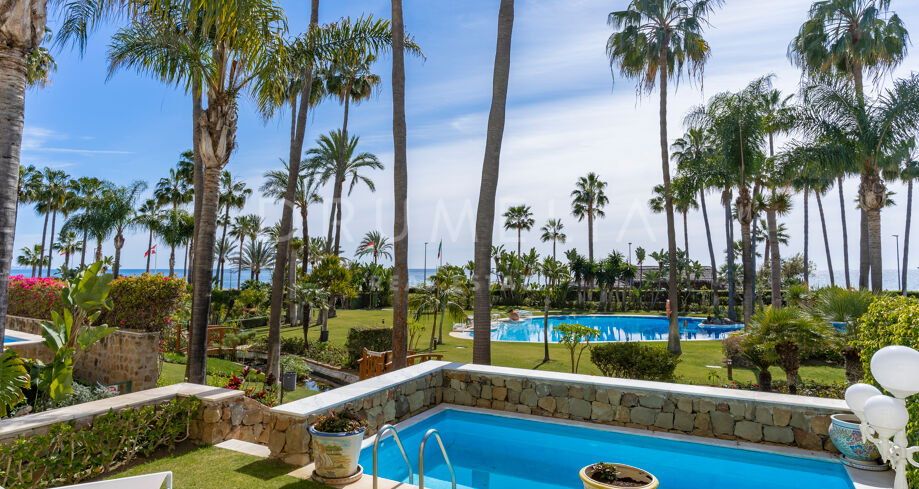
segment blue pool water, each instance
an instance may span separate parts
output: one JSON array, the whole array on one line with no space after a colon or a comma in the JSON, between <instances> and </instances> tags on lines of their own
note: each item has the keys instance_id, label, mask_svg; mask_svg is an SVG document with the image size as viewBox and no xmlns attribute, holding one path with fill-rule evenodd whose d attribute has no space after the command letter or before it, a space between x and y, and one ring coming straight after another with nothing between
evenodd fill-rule
<instances>
[{"instance_id":1,"label":"blue pool water","mask_svg":"<svg viewBox=\"0 0 919 489\"><path fill-rule=\"evenodd\" d=\"M456 473L458 487L464 489L579 489L583 487L578 477L579 468L599 461L614 462L641 467L658 477L662 489L730 488L735 489L850 489L854 487L842 465L835 461L825 461L639 435L480 413L447 409L400 431L400 437L411 461L417 485L418 449L422 437L429 428L436 428L440 433ZM425 448L425 488L450 489L450 476L433 436ZM391 437L387 436L381 443L379 454L380 477L407 482L408 474L404 461ZM367 474L372 471L372 449L369 445L361 454L360 463Z\"/></svg>"},{"instance_id":2,"label":"blue pool water","mask_svg":"<svg viewBox=\"0 0 919 489\"><path fill-rule=\"evenodd\" d=\"M10 336L8 333L5 337L4 335L4 340L3 340L5 344L11 343L25 341L25 339L14 336Z\"/></svg>"},{"instance_id":3,"label":"blue pool water","mask_svg":"<svg viewBox=\"0 0 919 489\"><path fill-rule=\"evenodd\" d=\"M600 337L596 341L604 342L625 341L666 341L668 337L669 321L667 317L649 316L589 315L549 316L549 342L557 342L561 338L555 327L564 323L577 323L600 330ZM493 324L491 335L492 341L543 342L543 317L534 317L513 321L502 321ZM686 318L679 319L681 340L704 340L721 339L733 332L742 329L743 325L711 326L701 325L703 318ZM464 333L470 339L473 333Z\"/></svg>"}]
</instances>

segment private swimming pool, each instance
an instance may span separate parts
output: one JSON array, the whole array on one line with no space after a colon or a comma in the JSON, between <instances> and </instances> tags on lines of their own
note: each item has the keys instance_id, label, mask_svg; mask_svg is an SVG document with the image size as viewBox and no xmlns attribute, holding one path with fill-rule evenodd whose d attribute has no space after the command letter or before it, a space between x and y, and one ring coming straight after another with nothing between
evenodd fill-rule
<instances>
[{"instance_id":1,"label":"private swimming pool","mask_svg":"<svg viewBox=\"0 0 919 489\"><path fill-rule=\"evenodd\" d=\"M437 408L399 425L400 437L415 471L418 466L418 448L425 431L435 427L440 433L457 476L457 487L465 489L573 489L583 487L577 475L581 467L598 461L615 462L641 467L658 477L662 489L696 489L705 487L743 489L795 489L799 488L852 489L853 484L842 464L829 456L818 458L781 454L732 446L734 442L713 440L707 443L687 441L685 436L637 434L625 429L567 421L539 420L532 417L477 409ZM408 470L391 436L385 436L379 448L379 476L387 479L408 482ZM425 449L425 488L450 489L450 474L433 436ZM372 438L365 441L359 462L367 473L372 473Z\"/></svg>"},{"instance_id":2,"label":"private swimming pool","mask_svg":"<svg viewBox=\"0 0 919 489\"><path fill-rule=\"evenodd\" d=\"M634 341L667 341L669 326L669 318L658 316L594 315L563 315L549 317L549 342L559 342L560 335L556 330L557 326L564 323L577 323L597 329L601 332L598 342ZM543 317L533 317L514 321L501 321L492 324L491 341L543 342ZM743 328L743 324L723 325L702 325L703 318L680 317L679 321L680 325L680 335L682 340L708 340L721 339L733 332ZM472 338L472 332L458 333L464 338Z\"/></svg>"}]
</instances>

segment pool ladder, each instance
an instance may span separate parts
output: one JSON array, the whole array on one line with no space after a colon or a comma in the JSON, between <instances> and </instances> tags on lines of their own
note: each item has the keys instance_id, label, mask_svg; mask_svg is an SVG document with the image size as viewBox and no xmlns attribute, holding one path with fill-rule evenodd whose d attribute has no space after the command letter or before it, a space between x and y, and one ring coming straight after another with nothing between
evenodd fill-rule
<instances>
[{"instance_id":1,"label":"pool ladder","mask_svg":"<svg viewBox=\"0 0 919 489\"><path fill-rule=\"evenodd\" d=\"M413 473L411 465L400 439L397 430L391 424L385 424L378 432L374 441L373 448L373 489L378 489L378 446L383 436L387 431L391 431L393 438L396 443L407 466L409 473L409 484L413 484ZM424 489L424 450L428 439L431 435L435 436L443 456L451 475L452 488L456 489L456 480L455 473L442 441L441 437L438 431L432 428L427 431L422 440L419 449L419 489Z\"/></svg>"}]
</instances>

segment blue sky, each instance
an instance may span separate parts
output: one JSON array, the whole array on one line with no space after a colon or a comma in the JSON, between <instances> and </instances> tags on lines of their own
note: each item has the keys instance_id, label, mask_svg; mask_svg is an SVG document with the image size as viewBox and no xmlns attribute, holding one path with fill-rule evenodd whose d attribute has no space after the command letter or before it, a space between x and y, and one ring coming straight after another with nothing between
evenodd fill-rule
<instances>
[{"instance_id":1,"label":"blue sky","mask_svg":"<svg viewBox=\"0 0 919 489\"><path fill-rule=\"evenodd\" d=\"M637 97L632 81L612 77L604 49L610 30L605 21L609 11L624 8L625 0L517 0L506 130L498 194L498 212L521 202L532 206L538 229L549 217L563 218L571 247L587 252L587 228L570 215L569 194L577 177L593 170L609 183L607 217L596 224L596 255L615 249L626 251L629 242L653 251L667 245L663 217L649 213L646 203L660 176L656 96ZM426 53L426 60L407 58L407 112L409 147L410 267L422 267L424 243L443 240L446 260L461 264L472 257L473 229L491 88L498 1L449 1L405 0L406 27ZM49 86L28 92L22 163L62 168L73 176L96 175L124 184L141 178L152 185L174 165L180 153L191 146L190 98L182 91L133 72L119 72L108 78L106 51L113 25L95 34L84 56L68 49L55 53L59 67ZM775 73L777 86L789 93L795 91L800 76L786 59L786 47L804 19L809 0L733 1L714 13L707 36L713 50L703 83L682 83L670 93L670 139L682 134L681 119L689 108L721 90L737 90L759 75ZM387 168L371 175L378 187L374 194L361 187L344 202L343 249L352 252L363 233L374 228L392 233L391 61L386 55L373 68L384 79L377 96L352 109L348 132L361 136L360 149L377 154ZM227 169L257 190L265 171L279 166L288 149L289 121L284 116L264 122L246 98L240 106L238 144ZM320 1L320 22L367 13L389 17L389 2L380 0L334 2ZM341 126L342 107L329 99L310 116L306 147L320 135ZM39 242L42 222L30 208L20 210L15 249ZM884 236L903 232L905 188L891 183L901 205L883 212ZM803 246L803 212L800 197L785 220L792 240L784 252L799 252ZM708 264L701 213L690 214L690 255ZM129 236L122 255L125 267L143 267L146 236ZM283 1L292 33L306 29L308 2ZM826 266L815 204L811 201L811 256L821 270ZM831 243L841 242L838 196L831 194L825 204ZM724 223L716 194L708 197L717 253L722 256ZM255 196L244 211L259 213L271 224L280 217L280 206ZM919 37L919 4L897 0L892 6ZM310 230L314 234L327 228L328 207L311 207ZM848 206L851 264L857 259L857 223L854 205ZM534 246L542 253L551 252L551 244L539 243L536 229L524 235L524 247ZM503 231L498 217L494 240L515 248L516 233ZM885 239L885 268L895 268L894 238ZM893 76L919 69L919 58L911 54ZM845 185L848 200L855 199L857 182L853 179ZM833 250L835 267L841 276L841 246ZM106 243L105 254L112 254L112 243Z\"/></svg>"}]
</instances>

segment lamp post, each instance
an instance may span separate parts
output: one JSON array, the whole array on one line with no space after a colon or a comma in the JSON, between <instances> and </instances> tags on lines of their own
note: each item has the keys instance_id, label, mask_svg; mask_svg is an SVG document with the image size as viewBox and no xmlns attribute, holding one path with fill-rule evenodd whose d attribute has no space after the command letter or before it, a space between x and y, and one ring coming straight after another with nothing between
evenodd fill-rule
<instances>
[{"instance_id":1,"label":"lamp post","mask_svg":"<svg viewBox=\"0 0 919 489\"><path fill-rule=\"evenodd\" d=\"M427 276L426 269L427 249L428 242L424 242L424 259L423 280L423 286L426 286L426 274Z\"/></svg>"},{"instance_id":2,"label":"lamp post","mask_svg":"<svg viewBox=\"0 0 919 489\"><path fill-rule=\"evenodd\" d=\"M909 421L909 414L905 405L905 399L919 393L919 352L909 347L896 345L882 348L875 353L871 360L871 373L882 387L895 397L887 396L871 385L858 383L848 388L845 395L846 402L861 422L860 429L864 438L876 445L884 462L889 462L895 471L894 489L909 489L906 475L907 463L919 468L919 461L915 457L919 450L919 446L909 447L907 438L906 427Z\"/></svg>"},{"instance_id":3,"label":"lamp post","mask_svg":"<svg viewBox=\"0 0 919 489\"><path fill-rule=\"evenodd\" d=\"M628 242L628 257L627 257L629 268L631 268L631 264L632 242ZM634 276L632 276L631 278L630 276L629 286L631 289L634 285Z\"/></svg>"},{"instance_id":4,"label":"lamp post","mask_svg":"<svg viewBox=\"0 0 919 489\"><path fill-rule=\"evenodd\" d=\"M891 235L896 238L896 250L897 272L898 290L903 290L903 285L901 281L900 264L899 241L899 236L900 235L896 234Z\"/></svg>"}]
</instances>

